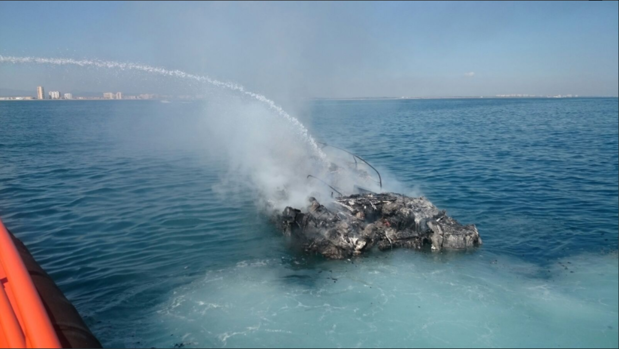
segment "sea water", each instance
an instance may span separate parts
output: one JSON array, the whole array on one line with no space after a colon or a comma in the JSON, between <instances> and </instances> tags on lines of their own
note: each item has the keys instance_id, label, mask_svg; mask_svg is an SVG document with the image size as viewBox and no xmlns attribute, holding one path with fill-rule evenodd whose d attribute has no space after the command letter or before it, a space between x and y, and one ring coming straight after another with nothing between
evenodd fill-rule
<instances>
[{"instance_id":1,"label":"sea water","mask_svg":"<svg viewBox=\"0 0 619 349\"><path fill-rule=\"evenodd\" d=\"M353 151L377 167L387 182L396 183L403 193L423 195L462 223L476 223L485 245L468 253L425 253L397 249L343 261L330 261L296 252L257 209L252 195L239 191L230 196L220 190L223 176L228 173L225 156L219 156L205 140L205 102L111 101L37 101L0 103L0 215L6 226L22 239L80 312L103 345L116 347L365 346L534 346L557 347L592 346L617 347L618 221L618 99L548 99L312 101L303 119L315 139Z\"/></svg>"}]
</instances>

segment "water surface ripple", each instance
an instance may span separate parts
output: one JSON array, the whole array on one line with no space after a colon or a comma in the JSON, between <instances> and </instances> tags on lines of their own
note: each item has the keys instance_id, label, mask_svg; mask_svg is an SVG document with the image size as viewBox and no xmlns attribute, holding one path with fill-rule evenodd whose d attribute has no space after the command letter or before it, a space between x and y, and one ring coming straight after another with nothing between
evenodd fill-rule
<instances>
[{"instance_id":1,"label":"water surface ripple","mask_svg":"<svg viewBox=\"0 0 619 349\"><path fill-rule=\"evenodd\" d=\"M554 99L315 101L305 118L314 138L354 151L382 170L385 180L409 193L421 193L463 223L476 223L485 244L480 250L464 254L428 254L405 251L378 253L353 261L326 261L297 254L256 210L251 197L224 198L217 189L226 160L209 153L202 145L199 123L205 109L201 102L163 104L155 101L0 102L0 214L6 226L21 238L74 304L106 347L234 346L617 346L618 112L617 98L605 99Z\"/></svg>"}]
</instances>

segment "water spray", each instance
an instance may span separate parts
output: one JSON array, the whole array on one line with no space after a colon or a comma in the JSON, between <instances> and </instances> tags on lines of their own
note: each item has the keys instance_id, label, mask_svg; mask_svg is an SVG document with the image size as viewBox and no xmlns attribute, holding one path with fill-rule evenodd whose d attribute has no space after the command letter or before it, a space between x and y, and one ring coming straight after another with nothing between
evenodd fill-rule
<instances>
[{"instance_id":1,"label":"water spray","mask_svg":"<svg viewBox=\"0 0 619 349\"><path fill-rule=\"evenodd\" d=\"M72 65L84 67L92 66L93 67L113 69L141 71L159 75L194 80L200 82L209 84L217 87L234 91L250 97L267 105L272 110L292 124L307 143L311 146L313 150L324 163L327 158L309 132L299 120L289 114L274 102L263 95L246 90L242 85L234 83L221 81L205 76L201 76L188 73L178 70L169 70L159 67L130 63L100 60L78 60L66 58L17 57L13 56L4 56L0 55L0 63L26 64L33 63L38 64L61 65Z\"/></svg>"}]
</instances>

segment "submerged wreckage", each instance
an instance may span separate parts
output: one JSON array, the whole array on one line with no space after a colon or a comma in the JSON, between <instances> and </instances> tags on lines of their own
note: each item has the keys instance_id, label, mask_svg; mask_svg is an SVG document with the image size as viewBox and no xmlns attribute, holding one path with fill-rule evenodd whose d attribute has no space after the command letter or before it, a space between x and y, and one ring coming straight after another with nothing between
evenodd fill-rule
<instances>
[{"instance_id":1,"label":"submerged wreckage","mask_svg":"<svg viewBox=\"0 0 619 349\"><path fill-rule=\"evenodd\" d=\"M411 197L394 193L376 193L355 185L353 194L345 195L339 190L325 181L311 175L307 177L316 179L331 189L331 198L322 204L310 196L308 206L302 210L288 206L283 211L273 211L271 218L276 225L284 234L300 244L306 252L319 254L331 259L343 259L362 254L376 247L380 250L388 250L399 247L418 249L428 248L434 251L449 250L461 250L481 245L482 241L475 225L462 225L435 206L424 197ZM366 164L378 174L377 182L382 190L382 179L377 170L364 160L354 154L346 152L354 157L354 163L348 163L348 167L364 178L368 178L367 172L359 169L358 160ZM341 167L331 163L331 172L337 172Z\"/></svg>"}]
</instances>

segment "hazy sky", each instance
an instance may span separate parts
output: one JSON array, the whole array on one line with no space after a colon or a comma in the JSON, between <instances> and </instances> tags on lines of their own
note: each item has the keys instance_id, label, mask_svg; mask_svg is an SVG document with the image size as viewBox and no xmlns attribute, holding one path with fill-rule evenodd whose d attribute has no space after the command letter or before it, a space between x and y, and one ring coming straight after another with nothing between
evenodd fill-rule
<instances>
[{"instance_id":1,"label":"hazy sky","mask_svg":"<svg viewBox=\"0 0 619 349\"><path fill-rule=\"evenodd\" d=\"M138 62L241 83L250 89L278 99L325 97L384 96L464 96L510 94L541 94L618 95L618 2L454 3L450 2L372 3L146 3L0 2L0 55L83 58ZM117 72L79 68L54 68L0 64L0 88L32 90L41 83L48 90L74 91L183 92L182 83Z\"/></svg>"}]
</instances>

